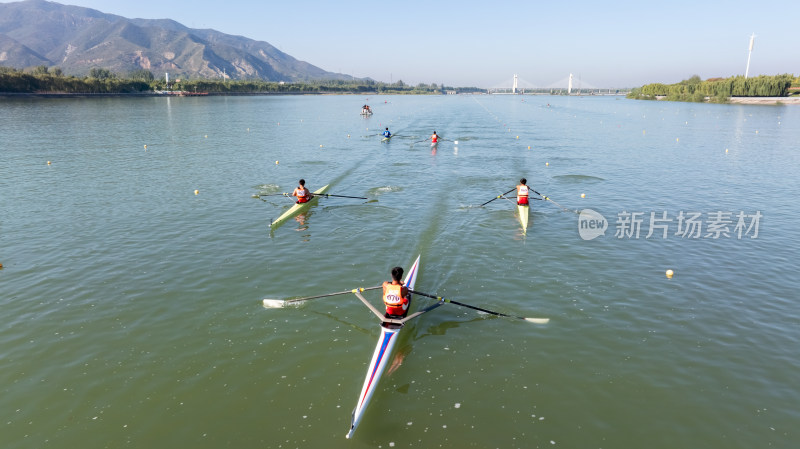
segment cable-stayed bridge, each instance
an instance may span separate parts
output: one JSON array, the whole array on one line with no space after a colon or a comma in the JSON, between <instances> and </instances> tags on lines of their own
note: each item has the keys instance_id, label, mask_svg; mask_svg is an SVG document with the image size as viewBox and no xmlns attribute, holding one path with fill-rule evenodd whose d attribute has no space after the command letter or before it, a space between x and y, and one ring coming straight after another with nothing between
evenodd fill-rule
<instances>
[{"instance_id":1,"label":"cable-stayed bridge","mask_svg":"<svg viewBox=\"0 0 800 449\"><path fill-rule=\"evenodd\" d=\"M493 94L550 94L573 95L619 95L627 93L627 89L619 90L621 89L600 88L575 76L572 74L562 79L547 85L538 85L530 82L514 74L510 80L505 80L487 89L488 93Z\"/></svg>"}]
</instances>

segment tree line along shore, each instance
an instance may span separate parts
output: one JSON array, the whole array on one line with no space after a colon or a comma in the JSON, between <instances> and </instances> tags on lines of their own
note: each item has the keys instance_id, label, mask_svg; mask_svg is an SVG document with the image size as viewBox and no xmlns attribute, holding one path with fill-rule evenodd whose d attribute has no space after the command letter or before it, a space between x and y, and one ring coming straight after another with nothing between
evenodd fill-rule
<instances>
[{"instance_id":1,"label":"tree line along shore","mask_svg":"<svg viewBox=\"0 0 800 449\"><path fill-rule=\"evenodd\" d=\"M11 94L78 95L95 94L118 95L122 94L141 95L150 95L168 93L227 95L305 93L309 94L364 93L409 94L440 94L446 91L461 93L484 92L484 90L476 87L450 87L442 85L421 83L414 86L405 84L402 80L392 83L377 82L372 80L355 79L351 81L333 80L311 80L300 82L273 82L261 80L183 79L177 78L168 82L164 79L156 79L149 70L138 70L122 76L101 68L92 69L86 77L66 75L58 68L49 68L45 66L39 66L28 70L0 67L0 93Z\"/></svg>"},{"instance_id":2,"label":"tree line along shore","mask_svg":"<svg viewBox=\"0 0 800 449\"><path fill-rule=\"evenodd\" d=\"M770 98L769 102L780 102L781 97L788 103L800 103L800 78L790 74L770 76L763 75L747 78L743 76L737 76L726 78L712 78L705 80L696 75L686 80L673 84L652 83L634 89L626 96L633 99L724 103L734 102L741 103L765 103L759 98Z\"/></svg>"},{"instance_id":3,"label":"tree line along shore","mask_svg":"<svg viewBox=\"0 0 800 449\"><path fill-rule=\"evenodd\" d=\"M421 83L414 86L408 85L399 80L393 83L387 83L370 80L309 80L301 82L275 82L260 80L184 79L178 78L169 82L165 79L156 79L150 70L138 70L122 76L101 68L94 68L84 77L66 75L57 67L39 66L24 70L0 66L0 94L13 95L74 96L83 95L155 95L172 94L197 95L318 94L418 94L467 93L486 92L482 87L453 87L442 85ZM779 103L800 103L800 77L789 74L771 76L715 78L703 80L698 75L674 84L653 83L632 89L626 97L631 99L726 103L774 104Z\"/></svg>"}]
</instances>

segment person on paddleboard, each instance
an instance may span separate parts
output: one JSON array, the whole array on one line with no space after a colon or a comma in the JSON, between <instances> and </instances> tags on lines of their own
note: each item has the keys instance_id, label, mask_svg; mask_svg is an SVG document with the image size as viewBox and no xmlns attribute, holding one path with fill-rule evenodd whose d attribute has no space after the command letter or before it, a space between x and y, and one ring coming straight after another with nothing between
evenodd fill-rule
<instances>
[{"instance_id":1,"label":"person on paddleboard","mask_svg":"<svg viewBox=\"0 0 800 449\"><path fill-rule=\"evenodd\" d=\"M305 180L300 178L298 187L293 190L292 196L297 197L296 203L299 204L308 202L312 196L311 192L305 187Z\"/></svg>"},{"instance_id":2,"label":"person on paddleboard","mask_svg":"<svg viewBox=\"0 0 800 449\"><path fill-rule=\"evenodd\" d=\"M384 138L390 138L392 135L390 131L389 132L388 127L386 127L384 132L383 133Z\"/></svg>"},{"instance_id":3,"label":"person on paddleboard","mask_svg":"<svg viewBox=\"0 0 800 449\"><path fill-rule=\"evenodd\" d=\"M529 188L526 183L528 182L525 178L520 179L520 184L516 186L517 196L517 205L529 205Z\"/></svg>"},{"instance_id":4,"label":"person on paddleboard","mask_svg":"<svg viewBox=\"0 0 800 449\"><path fill-rule=\"evenodd\" d=\"M431 137L431 144L434 145L438 143L439 139L439 137L435 130L433 133Z\"/></svg>"},{"instance_id":5,"label":"person on paddleboard","mask_svg":"<svg viewBox=\"0 0 800 449\"><path fill-rule=\"evenodd\" d=\"M391 271L392 282L387 281L383 282L383 300L386 307L386 317L392 316L403 317L407 314L410 301L410 294L408 290L401 281L404 271L402 267L394 267Z\"/></svg>"}]
</instances>

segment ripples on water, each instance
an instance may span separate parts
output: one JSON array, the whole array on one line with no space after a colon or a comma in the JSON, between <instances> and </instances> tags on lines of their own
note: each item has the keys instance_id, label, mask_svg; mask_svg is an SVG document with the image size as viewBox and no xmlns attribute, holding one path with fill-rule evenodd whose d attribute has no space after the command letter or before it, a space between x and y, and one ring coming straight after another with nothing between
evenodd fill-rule
<instances>
[{"instance_id":1,"label":"ripples on water","mask_svg":"<svg viewBox=\"0 0 800 449\"><path fill-rule=\"evenodd\" d=\"M3 143L0 232L0 297L5 319L0 331L2 442L9 447L334 447L365 446L536 447L796 447L798 307L796 201L799 133L797 108L640 102L609 98L489 96L365 98L345 97L5 100L0 105ZM378 330L373 316L351 295L315 300L296 308L264 310L260 299L304 296L375 285L386 278L390 266L409 263L423 254L418 289L509 314L552 318L547 326L504 320L447 304L411 324L401 336L391 373L384 377L352 443L343 439ZM627 239L613 238L619 212L717 212L763 213L759 238L685 239L678 237ZM511 188L521 176L567 209L594 208L610 221L606 236L584 242L577 234L577 215L550 203L534 202L528 235L522 237L513 205L507 199L476 207ZM325 197L307 213L270 233L268 224L292 203L281 197L257 197L291 190L301 176L312 189L331 182L330 193L370 197L369 201ZM446 139L434 151L423 141L434 129ZM375 115L365 120L357 114L363 102L374 102ZM386 143L371 135L388 126L398 136Z\"/></svg>"}]
</instances>

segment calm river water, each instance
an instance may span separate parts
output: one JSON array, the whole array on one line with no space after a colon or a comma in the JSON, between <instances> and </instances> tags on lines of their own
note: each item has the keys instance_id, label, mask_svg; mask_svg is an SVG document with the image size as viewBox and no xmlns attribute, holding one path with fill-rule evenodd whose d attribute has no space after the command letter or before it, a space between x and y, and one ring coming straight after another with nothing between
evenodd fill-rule
<instances>
[{"instance_id":1,"label":"calm river water","mask_svg":"<svg viewBox=\"0 0 800 449\"><path fill-rule=\"evenodd\" d=\"M800 307L798 303L800 108L631 101L614 97L481 96L303 96L109 99L0 99L0 330L0 448L406 448L795 448L800 446ZM353 441L344 438L379 330L376 318L352 295L335 296L284 309L263 309L261 300L315 295L380 284L394 265L408 266L421 254L420 290L511 315L552 319L545 325L494 317L448 304L409 323ZM302 176L312 190L331 183L329 193L370 199L324 198L308 212L270 232L269 223L292 204L278 193L291 191ZM555 201L534 201L528 233L523 237L513 203L504 199L476 207L513 187L523 175L534 189ZM435 130L446 139L433 150L424 140ZM397 135L387 144L376 135L386 126ZM365 102L376 112L367 119L358 114ZM417 297L413 309L433 301Z\"/></svg>"}]
</instances>

